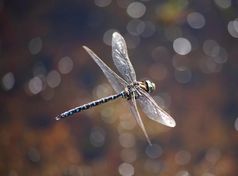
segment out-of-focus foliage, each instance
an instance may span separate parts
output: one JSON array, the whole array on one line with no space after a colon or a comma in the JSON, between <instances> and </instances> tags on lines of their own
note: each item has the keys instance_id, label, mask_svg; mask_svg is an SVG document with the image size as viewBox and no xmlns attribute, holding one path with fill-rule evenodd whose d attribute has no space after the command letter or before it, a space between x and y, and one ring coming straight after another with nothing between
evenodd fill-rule
<instances>
[{"instance_id":1,"label":"out-of-focus foliage","mask_svg":"<svg viewBox=\"0 0 238 176\"><path fill-rule=\"evenodd\" d=\"M128 176L133 175L143 176L158 175L163 176L167 175L182 176L196 175L203 176L236 176L238 172L238 39L238 1L224 0L203 0L199 1L179 0L143 0L139 1L125 0L93 0L89 1L69 0L18 1L13 0L0 1L0 79L1 83L0 102L0 175L12 176L29 175L67 175L71 176L116 175ZM149 147L142 132L129 112L128 105L123 99L105 104L77 114L71 118L60 121L55 121L54 117L65 110L114 93L102 72L82 48L84 44L93 50L115 71L111 57L111 35L113 31L119 31L126 39L131 60L140 79L148 78L155 82L158 88L153 95L157 102L173 116L177 123L176 128L169 128L151 121L141 113L153 145Z\"/></svg>"}]
</instances>

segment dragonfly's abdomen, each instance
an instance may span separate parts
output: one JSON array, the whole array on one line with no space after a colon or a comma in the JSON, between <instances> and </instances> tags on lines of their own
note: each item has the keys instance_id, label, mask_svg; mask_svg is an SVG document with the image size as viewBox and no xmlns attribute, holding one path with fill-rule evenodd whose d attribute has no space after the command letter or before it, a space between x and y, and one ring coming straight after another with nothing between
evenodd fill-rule
<instances>
[{"instance_id":1,"label":"dragonfly's abdomen","mask_svg":"<svg viewBox=\"0 0 238 176\"><path fill-rule=\"evenodd\" d=\"M86 110L95 106L105 103L109 101L114 100L120 97L124 97L124 91L120 93L115 95L110 96L103 98L100 99L83 105L70 110L65 112L61 114L56 117L56 120L60 120L61 119L72 115L76 113L80 112L84 110Z\"/></svg>"}]
</instances>

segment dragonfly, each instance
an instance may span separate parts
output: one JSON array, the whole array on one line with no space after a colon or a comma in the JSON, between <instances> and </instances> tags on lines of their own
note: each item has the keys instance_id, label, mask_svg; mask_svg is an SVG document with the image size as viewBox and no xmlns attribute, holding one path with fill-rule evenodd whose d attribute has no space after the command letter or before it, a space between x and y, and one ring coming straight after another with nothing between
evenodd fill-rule
<instances>
[{"instance_id":1,"label":"dragonfly","mask_svg":"<svg viewBox=\"0 0 238 176\"><path fill-rule=\"evenodd\" d=\"M152 120L159 123L169 127L175 127L176 123L174 119L164 110L156 103L149 93L153 92L156 88L155 83L149 80L137 81L135 71L132 65L128 55L127 46L124 38L117 32L112 33L112 57L114 64L119 72L121 73L122 77L117 74L104 63L92 50L85 46L83 47L86 51L92 58L100 68L106 77L116 93L116 94L96 100L86 104L74 108L62 113L56 117L56 121L68 117L70 117L74 114L88 109L110 101L120 98L126 99L129 104L130 109L135 119L139 126L142 130L149 144L152 145L145 128L139 112L137 105L137 101L141 107L143 112Z\"/></svg>"}]
</instances>

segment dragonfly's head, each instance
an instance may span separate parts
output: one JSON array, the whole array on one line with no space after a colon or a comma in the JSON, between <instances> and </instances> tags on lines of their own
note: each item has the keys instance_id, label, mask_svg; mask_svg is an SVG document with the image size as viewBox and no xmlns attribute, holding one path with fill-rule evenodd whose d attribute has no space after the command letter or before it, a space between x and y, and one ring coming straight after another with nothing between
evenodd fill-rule
<instances>
[{"instance_id":1,"label":"dragonfly's head","mask_svg":"<svg viewBox=\"0 0 238 176\"><path fill-rule=\"evenodd\" d=\"M149 80L146 80L144 81L146 86L146 91L150 93L154 91L156 87L154 83Z\"/></svg>"}]
</instances>

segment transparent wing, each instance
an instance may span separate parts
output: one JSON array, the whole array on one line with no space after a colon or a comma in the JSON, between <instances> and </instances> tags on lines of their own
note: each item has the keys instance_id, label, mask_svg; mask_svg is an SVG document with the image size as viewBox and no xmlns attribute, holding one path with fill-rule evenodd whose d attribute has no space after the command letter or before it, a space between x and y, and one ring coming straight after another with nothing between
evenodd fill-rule
<instances>
[{"instance_id":1,"label":"transparent wing","mask_svg":"<svg viewBox=\"0 0 238 176\"><path fill-rule=\"evenodd\" d=\"M118 93L121 93L119 92L123 91L127 84L125 80L124 80L108 67L94 52L87 47L85 46L83 46L83 47L93 59L101 69L102 70L104 74L107 78L109 82L112 86L114 90Z\"/></svg>"},{"instance_id":2,"label":"transparent wing","mask_svg":"<svg viewBox=\"0 0 238 176\"><path fill-rule=\"evenodd\" d=\"M157 104L153 98L146 92L142 89L140 89L141 96L137 97L139 98L137 99L142 108L142 109L147 116L151 119L155 121L163 124L170 127L175 127L176 125L176 123L174 119L166 112L160 107Z\"/></svg>"},{"instance_id":3,"label":"transparent wing","mask_svg":"<svg viewBox=\"0 0 238 176\"><path fill-rule=\"evenodd\" d=\"M127 102L130 104L130 109L132 113L138 124L142 130L149 144L152 145L147 133L142 120L138 111L138 110L135 98L133 95L130 101Z\"/></svg>"},{"instance_id":4,"label":"transparent wing","mask_svg":"<svg viewBox=\"0 0 238 176\"><path fill-rule=\"evenodd\" d=\"M136 80L136 75L133 67L129 59L127 51L127 47L124 39L119 33L115 32L114 32L112 36L112 56L114 63L118 70L122 75L125 80L129 83L135 82Z\"/></svg>"}]
</instances>

